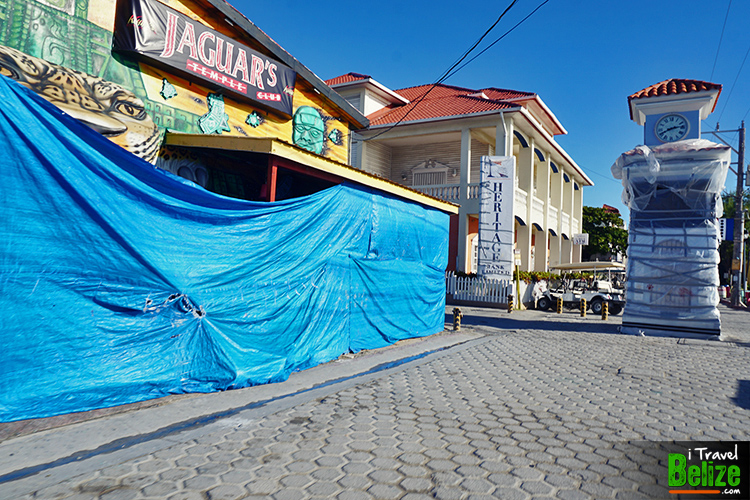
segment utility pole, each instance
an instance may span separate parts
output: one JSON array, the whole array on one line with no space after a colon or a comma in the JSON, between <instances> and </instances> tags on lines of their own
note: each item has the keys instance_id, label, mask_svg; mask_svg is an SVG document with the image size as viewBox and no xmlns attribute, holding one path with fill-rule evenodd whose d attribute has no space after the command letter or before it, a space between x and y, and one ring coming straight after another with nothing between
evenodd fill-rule
<instances>
[{"instance_id":1,"label":"utility pole","mask_svg":"<svg viewBox=\"0 0 750 500\"><path fill-rule=\"evenodd\" d=\"M743 267L742 262L744 254L743 250L744 236L744 208L743 204L745 163L745 126L743 119L739 132L739 137L736 196L735 207L735 218L733 240L732 281L732 287L731 304L734 308L741 304L740 289Z\"/></svg>"}]
</instances>

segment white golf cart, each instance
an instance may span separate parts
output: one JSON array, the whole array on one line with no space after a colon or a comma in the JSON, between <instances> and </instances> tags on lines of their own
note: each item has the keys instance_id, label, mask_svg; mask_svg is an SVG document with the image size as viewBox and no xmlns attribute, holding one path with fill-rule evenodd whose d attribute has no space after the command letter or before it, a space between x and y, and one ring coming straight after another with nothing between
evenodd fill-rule
<instances>
[{"instance_id":1,"label":"white golf cart","mask_svg":"<svg viewBox=\"0 0 750 500\"><path fill-rule=\"evenodd\" d=\"M624 273L625 267L623 263L595 261L557 265L553 269L560 271L561 279L557 285L544 291L542 296L537 299L537 309L546 310L555 307L559 298L563 299L563 307L570 309L579 309L581 300L585 298L587 306L594 314L601 314L604 302L608 303L609 313L615 315L621 312L625 304ZM592 273L592 277L588 279L574 279L568 276L572 272L581 273Z\"/></svg>"}]
</instances>

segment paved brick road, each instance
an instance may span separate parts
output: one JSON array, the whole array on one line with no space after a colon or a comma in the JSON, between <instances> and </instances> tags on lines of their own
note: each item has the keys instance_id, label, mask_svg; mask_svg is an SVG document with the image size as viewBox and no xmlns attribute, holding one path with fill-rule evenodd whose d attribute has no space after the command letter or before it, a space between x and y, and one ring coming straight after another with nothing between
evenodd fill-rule
<instances>
[{"instance_id":1,"label":"paved brick road","mask_svg":"<svg viewBox=\"0 0 750 500\"><path fill-rule=\"evenodd\" d=\"M750 440L750 347L744 346L750 331L750 313L726 310L725 324L736 342L716 342L618 335L618 319L579 318L573 312L560 315L530 311L513 313L465 308L464 330L473 336L466 342L405 364L341 382L291 398L283 407L250 408L204 425L194 424L179 432L123 442L124 449L110 453L92 451L70 465L47 465L34 475L0 483L0 498L205 499L269 498L294 500L312 498L367 499L479 499L483 498L638 499L670 497L662 483L667 479L650 442L668 440ZM24 453L24 446L33 446L34 435L0 444L0 453ZM57 431L51 430L43 438L54 441Z\"/></svg>"}]
</instances>

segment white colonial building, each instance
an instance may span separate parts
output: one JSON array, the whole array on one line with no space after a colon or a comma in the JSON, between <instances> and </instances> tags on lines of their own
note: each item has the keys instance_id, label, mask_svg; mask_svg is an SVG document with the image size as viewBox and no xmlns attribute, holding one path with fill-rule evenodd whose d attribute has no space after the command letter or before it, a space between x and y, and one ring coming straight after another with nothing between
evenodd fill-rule
<instances>
[{"instance_id":1,"label":"white colonial building","mask_svg":"<svg viewBox=\"0 0 750 500\"><path fill-rule=\"evenodd\" d=\"M572 235L580 233L583 202L582 187L594 185L583 171L555 140L554 136L568 133L537 94L494 88L477 90L444 85L425 85L393 91L366 75L350 73L326 82L370 120L370 127L359 132L352 140L351 162L353 166L444 200L460 204L459 214L451 218L451 251L449 269L468 272L476 270L479 199L479 174L480 158L485 155L516 156L516 170L514 208L515 221L515 251L520 254L521 270L546 271L558 264L580 262L581 248L572 242Z\"/></svg>"}]
</instances>

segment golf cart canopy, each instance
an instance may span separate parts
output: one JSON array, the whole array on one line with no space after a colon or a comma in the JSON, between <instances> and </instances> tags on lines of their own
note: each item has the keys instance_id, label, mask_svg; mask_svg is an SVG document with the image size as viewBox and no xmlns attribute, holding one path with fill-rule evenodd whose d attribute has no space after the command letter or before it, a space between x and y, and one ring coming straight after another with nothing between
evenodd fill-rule
<instances>
[{"instance_id":1,"label":"golf cart canopy","mask_svg":"<svg viewBox=\"0 0 750 500\"><path fill-rule=\"evenodd\" d=\"M590 262L585 262L562 264L551 267L561 271L592 271L607 270L614 271L625 270L625 264L619 262L597 261Z\"/></svg>"}]
</instances>

